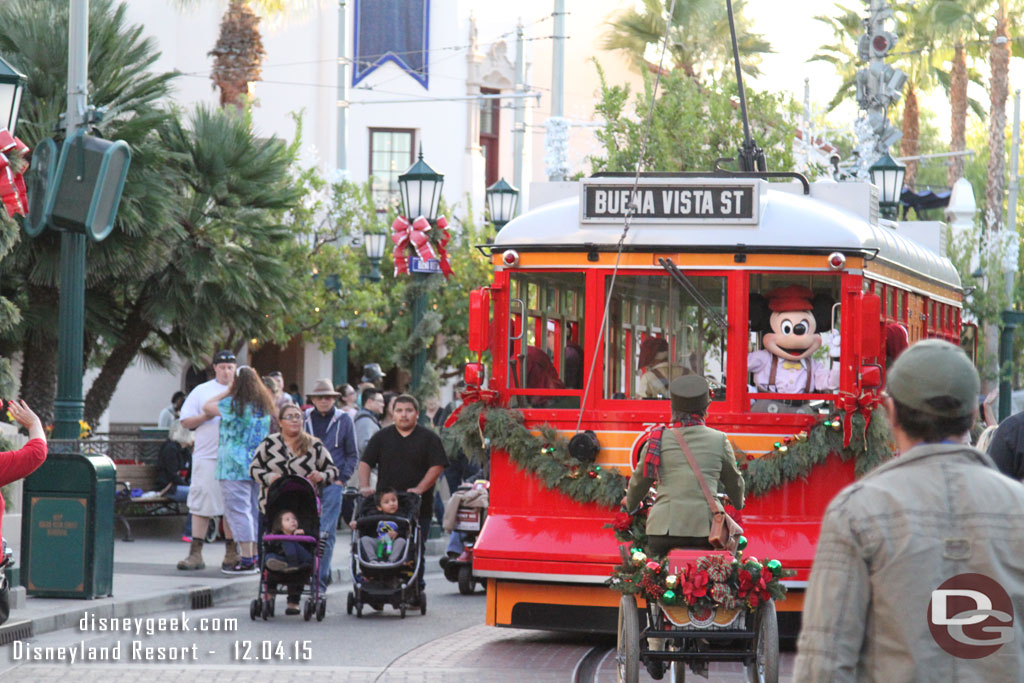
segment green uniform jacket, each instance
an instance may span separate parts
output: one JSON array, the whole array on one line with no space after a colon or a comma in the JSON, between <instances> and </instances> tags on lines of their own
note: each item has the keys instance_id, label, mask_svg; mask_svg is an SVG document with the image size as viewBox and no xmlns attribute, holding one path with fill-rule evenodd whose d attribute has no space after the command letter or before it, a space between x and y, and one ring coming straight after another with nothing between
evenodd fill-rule
<instances>
[{"instance_id":1,"label":"green uniform jacket","mask_svg":"<svg viewBox=\"0 0 1024 683\"><path fill-rule=\"evenodd\" d=\"M647 535L666 535L692 537L708 536L711 524L711 513L696 477L677 441L666 428L662 437L660 479L657 483L657 498L647 520L646 531ZM736 463L731 445L725 433L700 425L694 425L680 430L705 478L712 495L716 493L721 483L735 508L740 509L744 503L744 481ZM633 510L656 481L642 475L642 465L647 446L641 450L639 463L630 480L628 488L627 510Z\"/></svg>"}]
</instances>

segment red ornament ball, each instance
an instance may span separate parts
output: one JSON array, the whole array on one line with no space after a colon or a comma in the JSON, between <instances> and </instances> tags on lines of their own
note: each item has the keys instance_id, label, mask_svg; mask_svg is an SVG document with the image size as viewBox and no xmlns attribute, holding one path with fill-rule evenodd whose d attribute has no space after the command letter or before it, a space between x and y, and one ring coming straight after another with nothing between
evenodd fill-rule
<instances>
[{"instance_id":1,"label":"red ornament ball","mask_svg":"<svg viewBox=\"0 0 1024 683\"><path fill-rule=\"evenodd\" d=\"M598 473L593 470L591 470L587 473L590 478L596 478Z\"/></svg>"}]
</instances>

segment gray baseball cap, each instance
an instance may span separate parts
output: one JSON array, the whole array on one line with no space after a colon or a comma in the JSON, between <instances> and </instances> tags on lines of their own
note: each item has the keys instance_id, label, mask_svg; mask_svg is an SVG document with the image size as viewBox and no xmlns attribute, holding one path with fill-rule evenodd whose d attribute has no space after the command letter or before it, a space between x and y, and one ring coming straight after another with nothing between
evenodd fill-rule
<instances>
[{"instance_id":1,"label":"gray baseball cap","mask_svg":"<svg viewBox=\"0 0 1024 683\"><path fill-rule=\"evenodd\" d=\"M889 371L886 390L893 399L904 406L933 416L953 418L968 416L976 409L980 383L976 369L961 348L943 340L929 339L913 344L899 356Z\"/></svg>"}]
</instances>

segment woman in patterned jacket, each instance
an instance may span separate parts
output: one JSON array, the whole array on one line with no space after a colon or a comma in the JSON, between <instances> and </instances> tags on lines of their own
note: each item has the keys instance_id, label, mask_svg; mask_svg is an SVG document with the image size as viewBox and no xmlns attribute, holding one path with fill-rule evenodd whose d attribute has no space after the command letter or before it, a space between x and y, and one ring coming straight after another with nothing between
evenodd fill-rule
<instances>
[{"instance_id":1,"label":"woman in patterned jacket","mask_svg":"<svg viewBox=\"0 0 1024 683\"><path fill-rule=\"evenodd\" d=\"M265 512L267 490L275 480L286 474L300 475L317 485L331 483L339 474L328 451L321 441L303 430L303 410L294 404L287 404L279 411L280 432L267 436L256 450L248 472L259 486L259 510Z\"/></svg>"}]
</instances>

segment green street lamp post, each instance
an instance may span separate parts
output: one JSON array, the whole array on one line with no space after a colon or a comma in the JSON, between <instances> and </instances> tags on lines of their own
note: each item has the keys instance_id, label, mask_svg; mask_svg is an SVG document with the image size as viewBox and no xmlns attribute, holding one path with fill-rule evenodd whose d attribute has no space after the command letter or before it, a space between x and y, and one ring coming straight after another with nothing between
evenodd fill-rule
<instances>
[{"instance_id":1,"label":"green street lamp post","mask_svg":"<svg viewBox=\"0 0 1024 683\"><path fill-rule=\"evenodd\" d=\"M332 355L333 379L335 386L348 383L347 374L350 344L347 336L348 320L343 320L338 323L338 332L334 340L335 344L334 350ZM382 277L379 266L382 260L388 236L382 233L363 233L363 243L371 268L370 273L360 273L360 281L375 283L380 281ZM340 293L340 284L335 276L329 276L334 277L337 284L336 293Z\"/></svg>"},{"instance_id":2,"label":"green street lamp post","mask_svg":"<svg viewBox=\"0 0 1024 683\"><path fill-rule=\"evenodd\" d=\"M486 189L485 193L489 216L491 221L495 226L497 232L515 216L518 206L519 190L509 184L503 177Z\"/></svg>"},{"instance_id":3,"label":"green street lamp post","mask_svg":"<svg viewBox=\"0 0 1024 683\"><path fill-rule=\"evenodd\" d=\"M12 136L16 134L16 127L24 88L27 82L26 76L15 69L5 60L0 56L0 128L6 127L10 132Z\"/></svg>"},{"instance_id":4,"label":"green street lamp post","mask_svg":"<svg viewBox=\"0 0 1024 683\"><path fill-rule=\"evenodd\" d=\"M879 202L879 206L882 217L892 220L898 220L898 210L905 174L905 166L893 159L891 155L886 153L873 164L869 169L872 181L880 190L882 195Z\"/></svg>"},{"instance_id":5,"label":"green street lamp post","mask_svg":"<svg viewBox=\"0 0 1024 683\"><path fill-rule=\"evenodd\" d=\"M398 181L405 217L411 222L421 216L426 219L433 225L436 219L444 176L431 169L423 160L422 145L418 159L406 172L398 177ZM415 330L425 315L427 304L424 281L430 275L426 273L411 272L411 276L416 284L418 292L413 302L412 311L411 330ZM411 371L411 389L416 392L420 386L426 362L426 349L419 349L413 357Z\"/></svg>"}]
</instances>

